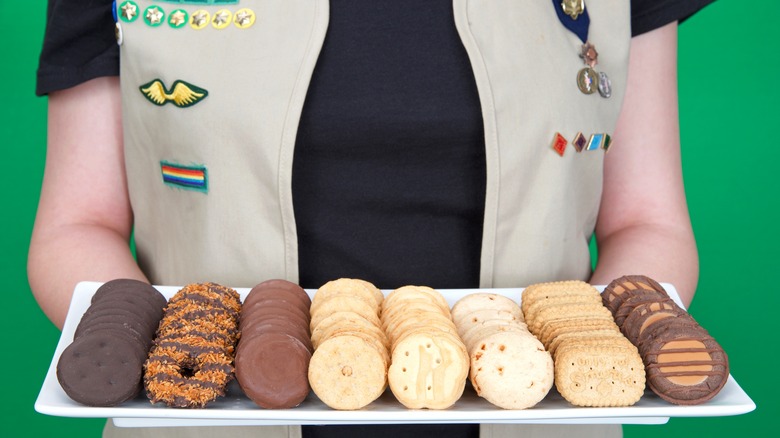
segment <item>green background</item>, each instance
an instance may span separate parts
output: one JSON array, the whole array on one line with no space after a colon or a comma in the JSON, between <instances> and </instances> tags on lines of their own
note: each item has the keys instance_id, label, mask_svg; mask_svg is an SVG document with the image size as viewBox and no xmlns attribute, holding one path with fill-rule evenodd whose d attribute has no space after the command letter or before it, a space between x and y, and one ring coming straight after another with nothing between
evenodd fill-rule
<instances>
[{"instance_id":1,"label":"green background","mask_svg":"<svg viewBox=\"0 0 780 438\"><path fill-rule=\"evenodd\" d=\"M626 426L626 436L705 436L758 435L760 430L773 430L777 417L779 344L775 336L780 302L777 283L772 278L779 264L780 193L776 169L780 153L780 45L780 28L770 2L755 0L719 0L680 27L680 99L685 183L701 258L701 273L698 293L689 311L717 338L729 354L732 374L758 406L754 412L741 416L705 418L674 418L664 426ZM59 436L99 436L103 420L59 418L35 413L33 406L60 334L36 306L26 279L25 259L44 167L47 99L34 97L35 73L45 19L45 0L1 0L0 5L0 149L0 189L4 200L0 217L0 277L5 285L0 293L7 297L5 317L0 318L4 335L0 376L4 376L0 436L55 434Z\"/></svg>"}]
</instances>

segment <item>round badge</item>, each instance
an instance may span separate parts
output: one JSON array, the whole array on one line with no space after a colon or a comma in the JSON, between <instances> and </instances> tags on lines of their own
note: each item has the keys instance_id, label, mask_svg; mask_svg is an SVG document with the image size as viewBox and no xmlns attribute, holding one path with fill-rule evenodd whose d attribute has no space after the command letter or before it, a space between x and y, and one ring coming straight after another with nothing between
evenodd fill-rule
<instances>
[{"instance_id":1,"label":"round badge","mask_svg":"<svg viewBox=\"0 0 780 438\"><path fill-rule=\"evenodd\" d=\"M193 29L199 30L205 28L209 24L210 20L210 15L208 11L200 9L192 13L190 21L190 24Z\"/></svg>"},{"instance_id":2,"label":"round badge","mask_svg":"<svg viewBox=\"0 0 780 438\"><path fill-rule=\"evenodd\" d=\"M147 25L154 27L160 26L163 22L165 17L165 13L160 7L156 6L150 6L145 9L144 14L144 20Z\"/></svg>"},{"instance_id":3,"label":"round badge","mask_svg":"<svg viewBox=\"0 0 780 438\"><path fill-rule=\"evenodd\" d=\"M234 16L234 22L237 27L243 29L249 28L255 23L256 19L256 14L252 10L247 8L244 8L237 11Z\"/></svg>"},{"instance_id":4,"label":"round badge","mask_svg":"<svg viewBox=\"0 0 780 438\"><path fill-rule=\"evenodd\" d=\"M135 2L131 1L125 1L120 4L118 11L118 15L121 20L125 22L131 22L135 21L138 17L139 11L139 7Z\"/></svg>"},{"instance_id":5,"label":"round badge","mask_svg":"<svg viewBox=\"0 0 780 438\"><path fill-rule=\"evenodd\" d=\"M593 69L589 67L585 67L578 72L577 79L577 83L578 87L582 93L587 94L592 94L596 91L597 87L597 73Z\"/></svg>"},{"instance_id":6,"label":"round badge","mask_svg":"<svg viewBox=\"0 0 780 438\"><path fill-rule=\"evenodd\" d=\"M231 24L232 13L226 9L222 9L216 12L215 12L213 17L211 21L213 27L217 29L223 29Z\"/></svg>"},{"instance_id":7,"label":"round badge","mask_svg":"<svg viewBox=\"0 0 780 438\"><path fill-rule=\"evenodd\" d=\"M188 15L186 11L182 9L176 9L170 13L168 19L168 23L171 28L178 29L183 27L187 24L188 20Z\"/></svg>"}]
</instances>

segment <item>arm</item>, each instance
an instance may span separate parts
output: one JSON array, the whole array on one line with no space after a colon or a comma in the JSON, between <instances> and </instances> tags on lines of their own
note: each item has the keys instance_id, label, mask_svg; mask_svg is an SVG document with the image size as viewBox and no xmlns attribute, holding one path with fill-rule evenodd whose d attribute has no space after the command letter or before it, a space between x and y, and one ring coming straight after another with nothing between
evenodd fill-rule
<instances>
[{"instance_id":1,"label":"arm","mask_svg":"<svg viewBox=\"0 0 780 438\"><path fill-rule=\"evenodd\" d=\"M28 276L33 293L41 308L56 326L61 328L64 322L73 289L80 280L105 281L116 277L146 279L133 259L128 244L132 228L132 213L126 185L122 142L121 107L118 77L105 77L92 80L71 89L51 93L49 99L47 155L41 194L33 231L28 259Z\"/></svg>"},{"instance_id":2,"label":"arm","mask_svg":"<svg viewBox=\"0 0 780 438\"><path fill-rule=\"evenodd\" d=\"M662 282L669 282L675 285L685 305L689 305L694 295L698 279L698 255L689 216L683 184L680 151L677 92L677 22L633 38L629 66L628 85L622 112L614 136L615 147L605 157L604 188L596 230L599 253L598 264L591 280L592 284L605 284L614 279L626 274L643 274Z\"/></svg>"}]
</instances>

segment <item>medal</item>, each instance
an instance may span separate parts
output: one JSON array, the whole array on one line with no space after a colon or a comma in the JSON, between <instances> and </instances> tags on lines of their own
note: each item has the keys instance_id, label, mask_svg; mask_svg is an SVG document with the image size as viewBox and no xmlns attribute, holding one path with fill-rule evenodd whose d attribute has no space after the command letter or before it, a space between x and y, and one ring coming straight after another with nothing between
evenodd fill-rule
<instances>
[{"instance_id":1,"label":"medal","mask_svg":"<svg viewBox=\"0 0 780 438\"><path fill-rule=\"evenodd\" d=\"M588 33L590 21L588 13L583 0L552 0L557 15L560 21L567 29L575 34L583 42L579 55L587 67L578 70L576 79L579 90L584 94L590 95L597 91L603 98L609 98L612 93L611 82L605 72L596 72L595 68L598 63L598 53L595 47L588 39Z\"/></svg>"}]
</instances>

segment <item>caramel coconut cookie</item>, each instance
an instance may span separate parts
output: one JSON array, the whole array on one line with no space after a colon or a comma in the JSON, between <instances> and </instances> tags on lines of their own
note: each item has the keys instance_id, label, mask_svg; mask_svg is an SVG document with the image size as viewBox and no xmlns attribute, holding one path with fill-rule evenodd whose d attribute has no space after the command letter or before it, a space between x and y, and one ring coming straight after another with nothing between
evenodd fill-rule
<instances>
[{"instance_id":1,"label":"caramel coconut cookie","mask_svg":"<svg viewBox=\"0 0 780 438\"><path fill-rule=\"evenodd\" d=\"M213 283L189 284L176 293L169 301L157 331L156 339L144 366L144 384L148 396L152 403L164 403L171 407L190 408L201 408L224 394L226 385L233 377L234 348L238 337L238 318L241 307L240 297L235 290Z\"/></svg>"}]
</instances>

